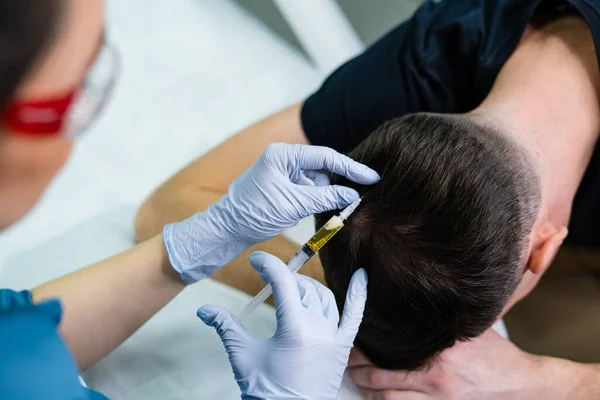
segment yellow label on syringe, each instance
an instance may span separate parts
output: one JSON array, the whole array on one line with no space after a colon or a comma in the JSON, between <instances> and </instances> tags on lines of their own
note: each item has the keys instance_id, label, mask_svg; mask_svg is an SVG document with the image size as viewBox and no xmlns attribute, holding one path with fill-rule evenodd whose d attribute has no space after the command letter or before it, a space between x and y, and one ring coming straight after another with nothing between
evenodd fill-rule
<instances>
[{"instance_id":1,"label":"yellow label on syringe","mask_svg":"<svg viewBox=\"0 0 600 400\"><path fill-rule=\"evenodd\" d=\"M338 216L334 216L320 229L308 240L306 244L312 252L316 253L339 231L344 225L342 220Z\"/></svg>"}]
</instances>

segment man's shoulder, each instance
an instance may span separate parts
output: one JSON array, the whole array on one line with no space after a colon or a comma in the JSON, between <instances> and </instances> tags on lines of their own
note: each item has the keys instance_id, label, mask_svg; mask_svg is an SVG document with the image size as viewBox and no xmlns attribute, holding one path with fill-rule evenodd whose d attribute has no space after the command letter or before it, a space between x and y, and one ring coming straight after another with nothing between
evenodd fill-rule
<instances>
[{"instance_id":1,"label":"man's shoulder","mask_svg":"<svg viewBox=\"0 0 600 400\"><path fill-rule=\"evenodd\" d=\"M429 69L452 69L470 67L474 69L469 75L474 78L476 68L483 66L501 67L517 46L528 24L543 0L453 0L435 1L431 0L424 3L407 23L408 29L397 29L396 39L408 42L410 47L420 62L425 63Z\"/></svg>"}]
</instances>

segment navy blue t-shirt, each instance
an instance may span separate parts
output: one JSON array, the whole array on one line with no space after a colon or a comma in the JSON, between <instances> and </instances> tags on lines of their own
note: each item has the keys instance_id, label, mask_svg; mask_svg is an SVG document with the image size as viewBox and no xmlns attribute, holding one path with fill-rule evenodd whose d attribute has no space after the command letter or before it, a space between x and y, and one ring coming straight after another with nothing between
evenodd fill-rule
<instances>
[{"instance_id":1,"label":"navy blue t-shirt","mask_svg":"<svg viewBox=\"0 0 600 400\"><path fill-rule=\"evenodd\" d=\"M420 112L455 113L467 112L475 108L485 99L502 67L517 47L529 22L541 13L554 19L566 14L578 14L586 19L593 35L597 53L600 57L600 0L444 0L440 2L426 1L416 12L413 17L390 32L362 54L341 67L330 76L319 90L305 101L302 111L302 124L307 137L312 144L328 146L342 152L349 152L382 123L405 114ZM598 146L574 202L567 241L574 245L600 248L600 151Z\"/></svg>"}]
</instances>

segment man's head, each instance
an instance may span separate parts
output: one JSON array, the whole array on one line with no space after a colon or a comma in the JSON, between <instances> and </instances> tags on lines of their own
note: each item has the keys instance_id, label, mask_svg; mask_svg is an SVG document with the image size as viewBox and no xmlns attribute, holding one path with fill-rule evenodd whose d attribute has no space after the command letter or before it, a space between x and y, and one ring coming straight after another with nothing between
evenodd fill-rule
<instances>
[{"instance_id":1,"label":"man's head","mask_svg":"<svg viewBox=\"0 0 600 400\"><path fill-rule=\"evenodd\" d=\"M341 308L352 273L358 268L365 267L369 276L368 298L364 318L357 339L359 346L375 364L389 368L415 368L457 341L477 336L490 327L501 313L529 265L532 229L540 208L541 192L535 169L526 154L516 143L492 129L474 122L470 117L417 114L394 120L380 127L353 151L349 156L381 173L381 181L373 187L361 187L336 176L335 183L355 187L363 197L362 203L343 228L320 253L326 279ZM331 214L322 214L317 219L317 224L323 224Z\"/></svg>"}]
</instances>

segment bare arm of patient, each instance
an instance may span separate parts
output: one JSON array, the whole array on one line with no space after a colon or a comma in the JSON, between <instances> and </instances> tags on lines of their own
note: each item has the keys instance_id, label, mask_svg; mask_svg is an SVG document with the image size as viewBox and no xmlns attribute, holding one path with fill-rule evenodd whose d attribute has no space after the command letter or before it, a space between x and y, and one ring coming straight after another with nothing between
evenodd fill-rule
<instances>
[{"instance_id":1,"label":"bare arm of patient","mask_svg":"<svg viewBox=\"0 0 600 400\"><path fill-rule=\"evenodd\" d=\"M138 240L143 241L161 232L165 224L184 219L206 208L226 193L231 182L252 165L264 150L269 143L279 142L295 144L308 144L301 125L300 116L301 104L296 104L246 129L195 161L179 172L160 187L146 200L139 210L136 220L136 232ZM298 245L291 242L282 235L265 243L255 246L241 255L212 277L217 280L253 295L257 293L264 285L259 276L248 264L248 256L252 251L263 250L275 255L284 260L290 257L297 249ZM314 257L303 269L303 273L323 282L323 275L320 262Z\"/></svg>"}]
</instances>

